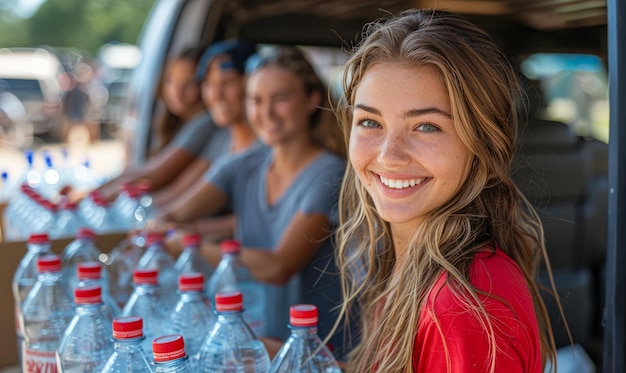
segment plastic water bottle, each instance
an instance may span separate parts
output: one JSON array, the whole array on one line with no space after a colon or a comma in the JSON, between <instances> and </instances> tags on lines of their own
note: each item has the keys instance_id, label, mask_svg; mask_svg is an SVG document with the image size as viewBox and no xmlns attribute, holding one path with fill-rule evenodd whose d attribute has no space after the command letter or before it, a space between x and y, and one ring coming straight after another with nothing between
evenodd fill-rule
<instances>
[{"instance_id":1,"label":"plastic water bottle","mask_svg":"<svg viewBox=\"0 0 626 373\"><path fill-rule=\"evenodd\" d=\"M30 218L26 219L26 224L27 222L25 233L29 234L33 232L50 232L55 224L57 213L57 206L50 201L43 198L36 200L37 204L36 210L32 210Z\"/></svg>"},{"instance_id":2,"label":"plastic water bottle","mask_svg":"<svg viewBox=\"0 0 626 373\"><path fill-rule=\"evenodd\" d=\"M157 338L153 341L152 346L154 360L155 372L159 373L174 372L192 372L188 367L188 358L185 351L185 343L183 337L180 335L168 335Z\"/></svg>"},{"instance_id":3,"label":"plastic water bottle","mask_svg":"<svg viewBox=\"0 0 626 373\"><path fill-rule=\"evenodd\" d=\"M176 294L178 273L175 268L175 262L172 256L166 250L164 244L164 234L159 232L147 232L146 243L147 249L140 259L137 268L148 269L154 269L158 270L159 276L159 283L163 290L169 297L169 303L175 304L177 300Z\"/></svg>"},{"instance_id":4,"label":"plastic water bottle","mask_svg":"<svg viewBox=\"0 0 626 373\"><path fill-rule=\"evenodd\" d=\"M106 199L98 194L94 194L92 198L94 205L93 210L86 219L87 222L96 233L108 233L125 231L126 229L119 220L115 210Z\"/></svg>"},{"instance_id":5,"label":"plastic water bottle","mask_svg":"<svg viewBox=\"0 0 626 373\"><path fill-rule=\"evenodd\" d=\"M138 204L138 199L139 193L136 187L132 184L128 183L123 183L120 187L119 193L114 203L114 207L118 216L125 226L129 229L134 226L134 212Z\"/></svg>"},{"instance_id":6,"label":"plastic water bottle","mask_svg":"<svg viewBox=\"0 0 626 373\"><path fill-rule=\"evenodd\" d=\"M44 151L43 154L44 160L46 167L42 174L43 176L42 181L38 188L40 192L44 197L54 199L57 195L60 189L59 185L60 179L60 173L54 166L51 154L47 151Z\"/></svg>"},{"instance_id":7,"label":"plastic water bottle","mask_svg":"<svg viewBox=\"0 0 626 373\"><path fill-rule=\"evenodd\" d=\"M218 293L215 299L215 304L217 315L217 319L213 327L209 332L202 346L197 362L201 372L208 373L228 373L232 372L243 373L264 373L268 371L270 361L268 354L262 342L258 339L242 317L243 312L242 293L237 291L236 292Z\"/></svg>"},{"instance_id":8,"label":"plastic water bottle","mask_svg":"<svg viewBox=\"0 0 626 373\"><path fill-rule=\"evenodd\" d=\"M240 243L234 240L223 240L220 245L222 258L210 280L208 292L210 299L214 299L215 295L219 292L226 292L239 291L243 294L245 314L244 318L256 335L264 336L266 327L265 317L265 304L266 298L264 287L255 280L247 268L239 261Z\"/></svg>"},{"instance_id":9,"label":"plastic water bottle","mask_svg":"<svg viewBox=\"0 0 626 373\"><path fill-rule=\"evenodd\" d=\"M199 351L208 331L214 322L210 304L204 293L204 278L202 274L198 273L192 273L190 274L184 274L179 277L179 290L180 298L170 317L168 326L165 331L166 334L179 334L183 336L186 342L186 350L188 355L192 357L190 364L190 368L195 368L193 358Z\"/></svg>"},{"instance_id":10,"label":"plastic water bottle","mask_svg":"<svg viewBox=\"0 0 626 373\"><path fill-rule=\"evenodd\" d=\"M8 180L8 172L4 171L0 174L0 181L1 185L0 190L0 203L1 203L5 202L10 200L11 194L10 186Z\"/></svg>"},{"instance_id":11,"label":"plastic water bottle","mask_svg":"<svg viewBox=\"0 0 626 373\"><path fill-rule=\"evenodd\" d=\"M178 258L175 264L175 269L179 274L192 273L202 273L206 281L206 287L208 290L209 281L214 271L214 269L201 254L200 249L201 239L198 234L190 234L183 236L182 241L184 249Z\"/></svg>"},{"instance_id":12,"label":"plastic water bottle","mask_svg":"<svg viewBox=\"0 0 626 373\"><path fill-rule=\"evenodd\" d=\"M57 206L57 218L51 231L52 238L62 238L75 237L79 234L80 228L84 226L85 224L80 216L78 212L78 204L70 201L67 197L63 196Z\"/></svg>"},{"instance_id":13,"label":"plastic water bottle","mask_svg":"<svg viewBox=\"0 0 626 373\"><path fill-rule=\"evenodd\" d=\"M64 285L71 296L78 282L77 277L77 267L79 263L99 261L101 253L95 244L95 233L89 228L82 227L79 231L77 238L69 243L64 249L61 255L64 272L63 279Z\"/></svg>"},{"instance_id":14,"label":"plastic water bottle","mask_svg":"<svg viewBox=\"0 0 626 373\"><path fill-rule=\"evenodd\" d=\"M138 194L137 197L137 204L133 213L133 224L132 228L137 229L145 229L147 221L155 217L157 213L153 198L150 193L151 189L151 181L144 179L137 181L136 186Z\"/></svg>"},{"instance_id":15,"label":"plastic water bottle","mask_svg":"<svg viewBox=\"0 0 626 373\"><path fill-rule=\"evenodd\" d=\"M15 273L12 282L12 289L14 300L15 321L18 349L21 354L23 335L20 321L22 313L22 306L27 296L37 280L38 276L38 272L37 261L38 257L51 253L50 250L50 243L47 234L33 234L30 237L26 246L27 251L25 255L21 260Z\"/></svg>"},{"instance_id":16,"label":"plastic water bottle","mask_svg":"<svg viewBox=\"0 0 626 373\"><path fill-rule=\"evenodd\" d=\"M122 312L122 316L138 316L142 317L144 325L144 333L146 337L144 344L144 349L150 354L151 342L154 338L163 334L163 329L168 321L172 307L165 303L161 290L158 285L158 271L153 269L135 269L133 278L135 286L134 290L124 308Z\"/></svg>"},{"instance_id":17,"label":"plastic water bottle","mask_svg":"<svg viewBox=\"0 0 626 373\"><path fill-rule=\"evenodd\" d=\"M101 312L101 288L98 284L93 286L81 287L76 288L74 294L75 314L63 335L56 357L58 372L73 373L100 373L113 350L111 339L111 325Z\"/></svg>"},{"instance_id":18,"label":"plastic water bottle","mask_svg":"<svg viewBox=\"0 0 626 373\"><path fill-rule=\"evenodd\" d=\"M101 307L101 312L109 322L112 322L114 318L121 314L121 310L115 301L108 295L106 283L102 277L102 265L98 262L84 262L78 264L76 269L77 275L77 284L75 288L95 285L100 286L102 290L101 295L102 300Z\"/></svg>"},{"instance_id":19,"label":"plastic water bottle","mask_svg":"<svg viewBox=\"0 0 626 373\"><path fill-rule=\"evenodd\" d=\"M103 255L102 260L107 269L109 288L109 293L116 302L121 305L127 302L133 290L133 272L146 249L146 245L145 234L141 233L133 236L122 241L117 245L107 254Z\"/></svg>"},{"instance_id":20,"label":"plastic water bottle","mask_svg":"<svg viewBox=\"0 0 626 373\"><path fill-rule=\"evenodd\" d=\"M134 316L114 318L112 326L114 352L109 358L101 373L143 373L152 371L151 359L146 353L143 347L143 343L145 339L143 332L143 322L141 317Z\"/></svg>"},{"instance_id":21,"label":"plastic water bottle","mask_svg":"<svg viewBox=\"0 0 626 373\"><path fill-rule=\"evenodd\" d=\"M27 169L26 169L22 178L24 183L25 183L32 188L38 188L42 182L43 178L40 172L34 168L34 154L33 150L26 150L24 154L26 159L27 165Z\"/></svg>"},{"instance_id":22,"label":"plastic water bottle","mask_svg":"<svg viewBox=\"0 0 626 373\"><path fill-rule=\"evenodd\" d=\"M63 334L73 316L72 304L70 299L65 292L61 284L61 261L58 255L45 255L38 258L37 265L39 273L37 281L26 298L22 307L22 314L19 321L24 332L24 340L22 348L22 372L56 372L55 354Z\"/></svg>"},{"instance_id":23,"label":"plastic water bottle","mask_svg":"<svg viewBox=\"0 0 626 373\"><path fill-rule=\"evenodd\" d=\"M318 318L318 310L316 306L312 305L295 305L290 308L290 323L291 333L288 339L283 345L272 362L269 373L341 373L341 370L336 360L330 351L322 342L319 337L317 332Z\"/></svg>"}]
</instances>

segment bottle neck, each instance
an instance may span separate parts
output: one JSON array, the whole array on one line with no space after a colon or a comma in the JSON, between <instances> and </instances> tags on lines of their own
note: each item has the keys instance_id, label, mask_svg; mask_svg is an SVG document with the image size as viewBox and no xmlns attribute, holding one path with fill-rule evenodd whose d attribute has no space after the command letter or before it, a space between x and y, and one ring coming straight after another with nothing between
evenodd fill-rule
<instances>
[{"instance_id":1,"label":"bottle neck","mask_svg":"<svg viewBox=\"0 0 626 373\"><path fill-rule=\"evenodd\" d=\"M304 338L306 339L311 338L318 337L318 331L317 326L311 327L298 327L290 326L291 332L291 336L300 338Z\"/></svg>"},{"instance_id":2,"label":"bottle neck","mask_svg":"<svg viewBox=\"0 0 626 373\"><path fill-rule=\"evenodd\" d=\"M145 295L143 294L149 295L156 294L158 289L158 285L139 284L141 285L135 285L135 287L134 291L139 295Z\"/></svg>"},{"instance_id":3,"label":"bottle neck","mask_svg":"<svg viewBox=\"0 0 626 373\"><path fill-rule=\"evenodd\" d=\"M38 282L39 281L46 284L52 284L58 282L60 282L62 276L62 272L47 272L43 273L39 273L37 279L38 277Z\"/></svg>"},{"instance_id":4,"label":"bottle neck","mask_svg":"<svg viewBox=\"0 0 626 373\"><path fill-rule=\"evenodd\" d=\"M228 312L218 312L217 315L218 322L223 322L227 323L232 322L238 320L242 320L243 312L244 311L230 311Z\"/></svg>"},{"instance_id":5,"label":"bottle neck","mask_svg":"<svg viewBox=\"0 0 626 373\"><path fill-rule=\"evenodd\" d=\"M29 253L38 254L43 253L50 252L50 245L48 244L29 244L27 245L28 251Z\"/></svg>"},{"instance_id":6,"label":"bottle neck","mask_svg":"<svg viewBox=\"0 0 626 373\"><path fill-rule=\"evenodd\" d=\"M75 311L77 315L82 316L102 316L101 309L102 303L97 303L95 304L76 304L75 307Z\"/></svg>"},{"instance_id":7,"label":"bottle neck","mask_svg":"<svg viewBox=\"0 0 626 373\"><path fill-rule=\"evenodd\" d=\"M204 299L204 294L203 292L195 291L189 291L181 292L179 291L180 296L180 300L184 302L188 302L203 301Z\"/></svg>"},{"instance_id":8,"label":"bottle neck","mask_svg":"<svg viewBox=\"0 0 626 373\"><path fill-rule=\"evenodd\" d=\"M187 362L188 358L186 355L185 357L178 359L165 362L155 362L154 365L156 368L156 372L174 372L187 371Z\"/></svg>"},{"instance_id":9,"label":"bottle neck","mask_svg":"<svg viewBox=\"0 0 626 373\"><path fill-rule=\"evenodd\" d=\"M119 352L130 353L139 352L143 352L143 343L146 338L145 335L141 337L132 339L118 339L112 338L115 350Z\"/></svg>"}]
</instances>

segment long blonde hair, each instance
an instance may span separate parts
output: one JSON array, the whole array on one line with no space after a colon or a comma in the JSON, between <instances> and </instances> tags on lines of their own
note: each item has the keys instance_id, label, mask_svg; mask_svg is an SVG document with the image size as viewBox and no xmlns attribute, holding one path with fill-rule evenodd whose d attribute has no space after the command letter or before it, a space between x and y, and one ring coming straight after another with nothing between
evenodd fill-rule
<instances>
[{"instance_id":1,"label":"long blonde hair","mask_svg":"<svg viewBox=\"0 0 626 373\"><path fill-rule=\"evenodd\" d=\"M486 295L473 287L468 278L468 270L476 252L484 247L497 245L519 265L531 292L541 332L542 358L554 357L555 346L546 310L535 280L541 258L548 265L541 222L534 209L512 181L509 175L517 134L518 120L515 97L519 94L517 75L504 54L485 32L456 15L432 10L410 10L386 21L368 25L362 42L348 61L343 76L344 97L337 109L346 141L350 138L355 93L363 76L373 64L385 62L410 66L429 66L434 68L448 93L457 132L471 154L464 181L457 194L442 206L430 212L414 234L402 266L394 269L395 257L389 226L377 213L371 199L351 166L347 167L340 198L340 226L337 233L338 259L342 274L342 284L345 300L342 310L344 316L355 303L361 308L362 328L359 343L351 353L349 365L352 371L373 371L380 366L386 372L403 372L411 370L416 333L420 314L430 290L443 271L454 294L472 310L483 327L490 343L488 362L492 372L495 368L496 342L492 321L478 297ZM392 271L399 272L399 282L389 286ZM372 321L379 312L382 316L375 325Z\"/></svg>"}]
</instances>

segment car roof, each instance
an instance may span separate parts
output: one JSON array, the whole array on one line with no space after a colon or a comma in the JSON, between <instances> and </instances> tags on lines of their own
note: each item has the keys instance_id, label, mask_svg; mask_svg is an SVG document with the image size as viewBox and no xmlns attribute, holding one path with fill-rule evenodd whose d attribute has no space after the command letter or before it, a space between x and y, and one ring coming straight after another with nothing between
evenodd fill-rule
<instances>
[{"instance_id":1,"label":"car roof","mask_svg":"<svg viewBox=\"0 0 626 373\"><path fill-rule=\"evenodd\" d=\"M543 0L273 0L242 0L229 7L230 1L215 1L216 6L223 6L222 15L214 34L214 39L238 37L264 43L338 46L344 43L350 44L359 38L363 25L410 8L434 8L460 13L493 35L512 52L516 54L535 52L539 50L552 51L556 48L569 51L588 52L606 56L605 47L600 41L606 34L607 0L590 1L572 0L547 1Z\"/></svg>"}]
</instances>

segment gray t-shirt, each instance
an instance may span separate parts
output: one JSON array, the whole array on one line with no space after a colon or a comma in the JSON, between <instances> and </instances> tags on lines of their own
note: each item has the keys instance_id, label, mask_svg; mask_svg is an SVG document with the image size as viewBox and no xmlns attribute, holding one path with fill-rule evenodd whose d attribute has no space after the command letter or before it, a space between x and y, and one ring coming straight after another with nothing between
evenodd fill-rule
<instances>
[{"instance_id":1,"label":"gray t-shirt","mask_svg":"<svg viewBox=\"0 0 626 373\"><path fill-rule=\"evenodd\" d=\"M228 154L231 143L231 131L229 128L225 128L216 126L212 134L208 140L205 144L201 152L200 156L210 164L214 164L219 157L223 155Z\"/></svg>"},{"instance_id":2,"label":"gray t-shirt","mask_svg":"<svg viewBox=\"0 0 626 373\"><path fill-rule=\"evenodd\" d=\"M202 112L187 122L174 138L171 143L172 145L183 149L197 156L200 155L206 144L212 136L216 128L213 122L212 118L208 112Z\"/></svg>"},{"instance_id":3,"label":"gray t-shirt","mask_svg":"<svg viewBox=\"0 0 626 373\"><path fill-rule=\"evenodd\" d=\"M272 150L266 147L260 147L239 155L223 157L206 173L207 180L229 196L230 205L237 217L236 237L244 246L270 250L277 246L285 230L298 212L309 214L315 213L324 214L335 227L337 220L337 206L340 187L346 165L344 161L328 152L322 153L316 160L300 173L286 192L275 204L269 205L267 201L266 178L272 158ZM282 338L288 337L289 331L287 325L289 320L288 311L291 305L301 303L315 304L319 310L319 333L322 338L326 336L335 323L337 315L336 307L342 302L338 272L335 265L334 248L330 239L326 239L314 257L300 273L296 275L284 286L263 285L266 295L267 335ZM342 345L343 331L339 330L330 341L338 350Z\"/></svg>"}]
</instances>

